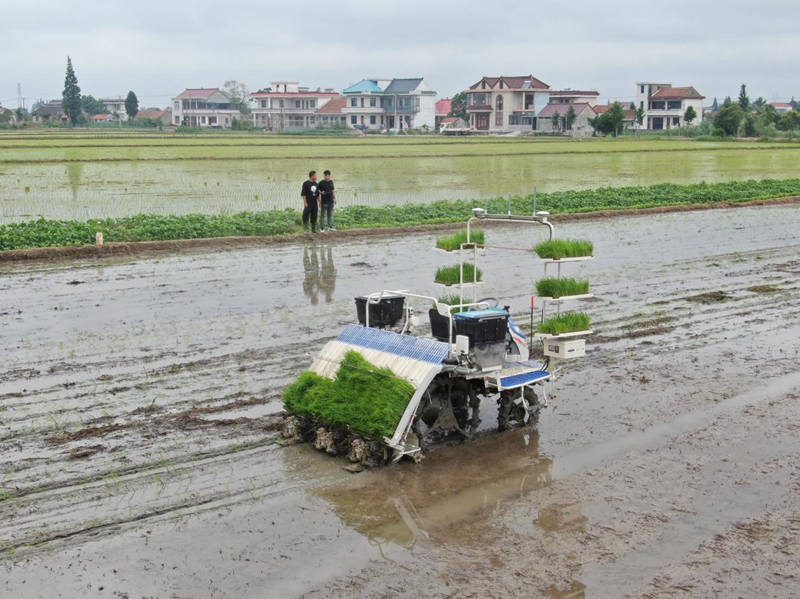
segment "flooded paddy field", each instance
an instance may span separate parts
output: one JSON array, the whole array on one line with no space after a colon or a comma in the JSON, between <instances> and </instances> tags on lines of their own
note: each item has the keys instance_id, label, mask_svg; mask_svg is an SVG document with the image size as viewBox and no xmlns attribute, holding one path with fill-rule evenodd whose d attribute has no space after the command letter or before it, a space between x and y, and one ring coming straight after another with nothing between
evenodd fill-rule
<instances>
[{"instance_id":1,"label":"flooded paddy field","mask_svg":"<svg viewBox=\"0 0 800 599\"><path fill-rule=\"evenodd\" d=\"M405 138L293 138L261 136L146 135L118 136L15 135L0 134L0 224L40 218L81 220L142 214L229 213L299 207L299 187L310 169L332 169L336 183L338 204L375 206L531 194L535 188L541 192L611 186L648 185L661 182L684 183L797 177L800 170L800 145L793 143L668 140L579 140L515 138L445 138L438 136L409 136Z\"/></svg>"},{"instance_id":2,"label":"flooded paddy field","mask_svg":"<svg viewBox=\"0 0 800 599\"><path fill-rule=\"evenodd\" d=\"M582 303L596 333L587 343L587 357L569 363L537 428L494 434L491 406L482 412L485 430L474 442L435 448L422 464L404 463L355 475L343 472L343 462L303 446L283 446L276 433L282 389L310 364L310 356L355 318L353 296L381 288L406 288L436 294L432 273L454 259L432 249L436 233L376 237L214 251L193 250L172 256L4 264L0 272L0 596L18 597L90 596L329 597L584 597L797 596L800 585L800 367L800 206L788 205L589 220L556 225L559 236L593 239L596 258L570 271L591 279L596 298ZM510 304L517 322L528 323L529 291L542 266L529 254L489 248L480 259L486 282L480 292ZM505 246L538 240L525 228L490 227L486 243Z\"/></svg>"}]
</instances>

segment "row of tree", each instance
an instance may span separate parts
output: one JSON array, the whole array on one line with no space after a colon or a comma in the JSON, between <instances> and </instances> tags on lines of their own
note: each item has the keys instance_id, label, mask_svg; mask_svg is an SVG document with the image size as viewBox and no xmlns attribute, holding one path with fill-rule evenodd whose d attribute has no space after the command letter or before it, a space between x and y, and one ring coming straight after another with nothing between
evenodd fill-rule
<instances>
[{"instance_id":1,"label":"row of tree","mask_svg":"<svg viewBox=\"0 0 800 599\"><path fill-rule=\"evenodd\" d=\"M730 96L726 97L720 108L715 97L712 107L714 118L713 122L716 131L722 135L731 136L741 135L747 137L766 135L778 130L789 131L800 129L800 104L792 98L790 105L792 109L780 114L774 106L768 103L761 96L752 102L747 94L746 85L742 83L737 102L732 101Z\"/></svg>"},{"instance_id":2,"label":"row of tree","mask_svg":"<svg viewBox=\"0 0 800 599\"><path fill-rule=\"evenodd\" d=\"M86 120L85 115L108 114L109 112L99 100L90 95L81 95L81 90L70 57L67 57L67 63L64 86L62 97L62 108L72 125L82 124ZM129 91L124 103L126 113L130 119L135 118L139 111L139 105L137 96L133 91Z\"/></svg>"}]
</instances>

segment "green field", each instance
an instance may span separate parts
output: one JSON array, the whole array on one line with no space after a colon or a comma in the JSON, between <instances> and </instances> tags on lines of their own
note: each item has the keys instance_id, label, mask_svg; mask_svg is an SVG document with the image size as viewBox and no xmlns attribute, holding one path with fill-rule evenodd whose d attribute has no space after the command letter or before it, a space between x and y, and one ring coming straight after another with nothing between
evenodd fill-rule
<instances>
[{"instance_id":1,"label":"green field","mask_svg":"<svg viewBox=\"0 0 800 599\"><path fill-rule=\"evenodd\" d=\"M422 136L361 138L355 137L294 137L253 134L183 134L39 131L35 133L0 133L0 224L42 218L81 220L141 214L225 214L300 206L299 187L309 169L333 169L340 206L359 205L377 206L530 194L535 187L540 192L613 186L648 185L661 182L689 183L768 178L793 178L800 175L800 144L783 142L604 139L583 140Z\"/></svg>"}]
</instances>

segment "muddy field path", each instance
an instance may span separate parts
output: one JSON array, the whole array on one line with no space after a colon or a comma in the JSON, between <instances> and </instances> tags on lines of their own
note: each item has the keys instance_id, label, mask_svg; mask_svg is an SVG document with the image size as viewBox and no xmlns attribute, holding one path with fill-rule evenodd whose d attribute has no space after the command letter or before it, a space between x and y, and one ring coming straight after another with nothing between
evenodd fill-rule
<instances>
[{"instance_id":1,"label":"muddy field path","mask_svg":"<svg viewBox=\"0 0 800 599\"><path fill-rule=\"evenodd\" d=\"M572 363L559 381L557 397L535 430L485 435L468 445L438 448L422 465L403 464L354 476L342 472L342 463L304 447L282 447L276 433L282 389L309 364L311 355L355 316L353 296L383 288L405 288L436 294L432 273L454 258L432 250L436 233L376 237L214 251L195 249L173 256L0 264L0 595L19 597L90 596L336 597L340 596L515 597L698 596L729 591L789 598L798 594L800 454L800 206L790 205L626 217L558 224L558 236L593 239L597 258L574 269L591 280L595 298L580 306L592 315L594 331L586 358ZM542 270L531 254L488 249L480 261L487 281L480 292L510 304L516 320L528 323L529 289ZM538 236L513 227L490 229L488 244L533 243ZM496 416L488 408L482 420L488 429Z\"/></svg>"}]
</instances>

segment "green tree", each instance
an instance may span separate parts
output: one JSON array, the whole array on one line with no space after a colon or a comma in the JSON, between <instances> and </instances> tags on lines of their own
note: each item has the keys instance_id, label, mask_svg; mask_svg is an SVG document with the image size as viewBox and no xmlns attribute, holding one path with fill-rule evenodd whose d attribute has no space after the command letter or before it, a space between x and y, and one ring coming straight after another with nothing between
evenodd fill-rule
<instances>
[{"instance_id":1,"label":"green tree","mask_svg":"<svg viewBox=\"0 0 800 599\"><path fill-rule=\"evenodd\" d=\"M731 97L730 96L726 96L723 102L722 107L726 107L731 105L732 103Z\"/></svg>"},{"instance_id":2,"label":"green tree","mask_svg":"<svg viewBox=\"0 0 800 599\"><path fill-rule=\"evenodd\" d=\"M68 117L72 125L80 124L82 121L81 99L80 88L71 62L71 58L68 55L64 87L62 95L62 107L65 113Z\"/></svg>"},{"instance_id":3,"label":"green tree","mask_svg":"<svg viewBox=\"0 0 800 599\"><path fill-rule=\"evenodd\" d=\"M468 123L469 121L469 116L466 109L467 105L467 100L468 98L466 92L459 92L453 96L451 103L451 109L447 116L459 118Z\"/></svg>"},{"instance_id":4,"label":"green tree","mask_svg":"<svg viewBox=\"0 0 800 599\"><path fill-rule=\"evenodd\" d=\"M781 115L778 125L778 128L785 131L800 129L800 111L795 110L791 110Z\"/></svg>"},{"instance_id":5,"label":"green tree","mask_svg":"<svg viewBox=\"0 0 800 599\"><path fill-rule=\"evenodd\" d=\"M716 97L714 97L711 109L712 113L714 113L718 112L719 108L718 102Z\"/></svg>"},{"instance_id":6,"label":"green tree","mask_svg":"<svg viewBox=\"0 0 800 599\"><path fill-rule=\"evenodd\" d=\"M575 122L577 118L577 115L572 105L570 105L566 114L565 119L565 123L567 131L571 131Z\"/></svg>"},{"instance_id":7,"label":"green tree","mask_svg":"<svg viewBox=\"0 0 800 599\"><path fill-rule=\"evenodd\" d=\"M687 124L691 125L692 121L697 118L697 114L695 110L692 106L688 106L684 114L684 120Z\"/></svg>"},{"instance_id":8,"label":"green tree","mask_svg":"<svg viewBox=\"0 0 800 599\"><path fill-rule=\"evenodd\" d=\"M560 129L560 123L561 117L559 111L556 111L551 117L551 122L552 130L554 133L558 130Z\"/></svg>"},{"instance_id":9,"label":"green tree","mask_svg":"<svg viewBox=\"0 0 800 599\"><path fill-rule=\"evenodd\" d=\"M796 101L794 97L793 95L790 101L790 105L791 105L793 110L800 110L800 102Z\"/></svg>"},{"instance_id":10,"label":"green tree","mask_svg":"<svg viewBox=\"0 0 800 599\"><path fill-rule=\"evenodd\" d=\"M757 111L763 109L763 107L767 104L765 99L762 97L758 97L752 104L752 108Z\"/></svg>"},{"instance_id":11,"label":"green tree","mask_svg":"<svg viewBox=\"0 0 800 599\"><path fill-rule=\"evenodd\" d=\"M750 105L750 101L747 95L746 90L746 85L743 83L740 88L740 91L738 99L738 103L744 112L748 112Z\"/></svg>"},{"instance_id":12,"label":"green tree","mask_svg":"<svg viewBox=\"0 0 800 599\"><path fill-rule=\"evenodd\" d=\"M755 119L753 115L749 113L745 115L744 122L743 135L746 137L754 137L757 135L755 123Z\"/></svg>"},{"instance_id":13,"label":"green tree","mask_svg":"<svg viewBox=\"0 0 800 599\"><path fill-rule=\"evenodd\" d=\"M714 125L723 135L734 136L737 134L739 127L744 116L744 112L740 105L731 103L727 106L723 106L714 118Z\"/></svg>"},{"instance_id":14,"label":"green tree","mask_svg":"<svg viewBox=\"0 0 800 599\"><path fill-rule=\"evenodd\" d=\"M595 118L589 120L596 133L611 134L616 137L621 131L624 123L625 115L624 110L619 102L615 102L609 110Z\"/></svg>"},{"instance_id":15,"label":"green tree","mask_svg":"<svg viewBox=\"0 0 800 599\"><path fill-rule=\"evenodd\" d=\"M645 116L645 111L642 105L635 109L635 119L637 124L641 128L643 124Z\"/></svg>"},{"instance_id":16,"label":"green tree","mask_svg":"<svg viewBox=\"0 0 800 599\"><path fill-rule=\"evenodd\" d=\"M136 95L133 91L129 91L124 102L126 112L129 118L130 119L134 119L139 111L138 105L139 107L138 99Z\"/></svg>"},{"instance_id":17,"label":"green tree","mask_svg":"<svg viewBox=\"0 0 800 599\"><path fill-rule=\"evenodd\" d=\"M81 95L81 104L83 112L90 115L103 114L107 114L108 111L102 102L90 95Z\"/></svg>"}]
</instances>

